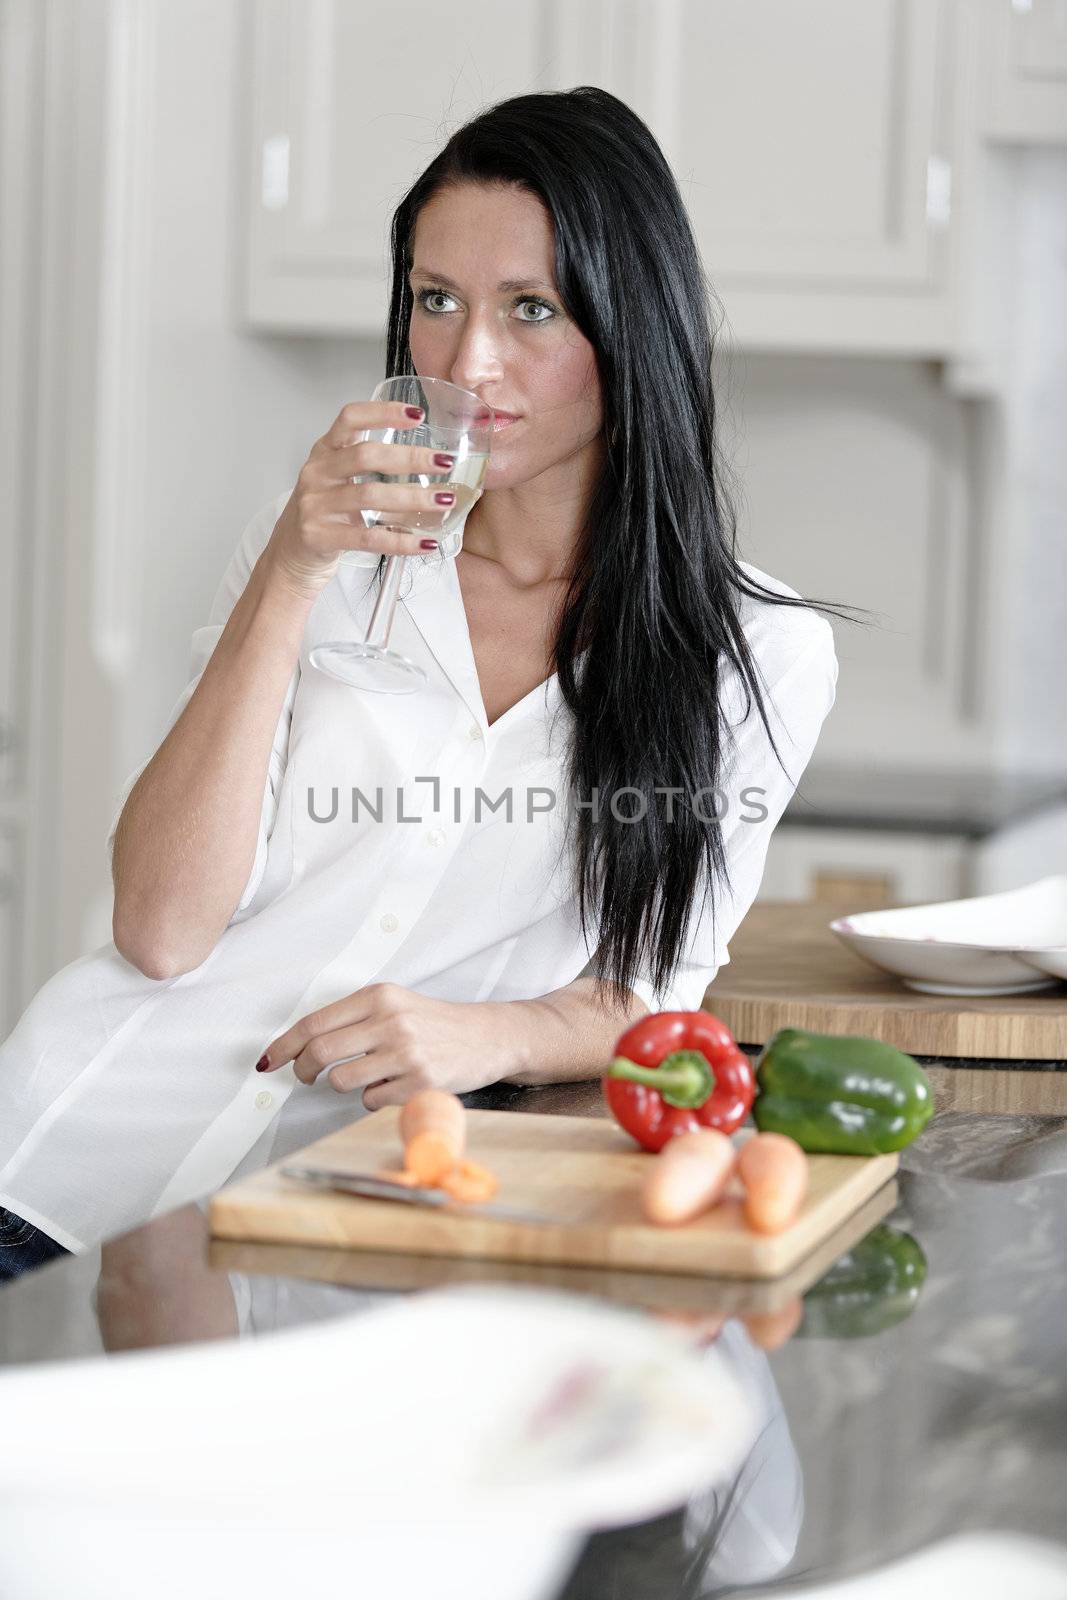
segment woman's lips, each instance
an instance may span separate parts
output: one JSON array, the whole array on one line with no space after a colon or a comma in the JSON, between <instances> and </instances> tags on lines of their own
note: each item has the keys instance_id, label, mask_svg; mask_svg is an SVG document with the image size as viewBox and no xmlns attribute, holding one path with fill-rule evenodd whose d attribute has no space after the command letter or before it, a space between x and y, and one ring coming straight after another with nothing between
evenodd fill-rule
<instances>
[{"instance_id":1,"label":"woman's lips","mask_svg":"<svg viewBox=\"0 0 1067 1600\"><path fill-rule=\"evenodd\" d=\"M495 433L521 419L520 417L501 412L497 412L494 417L493 432Z\"/></svg>"}]
</instances>

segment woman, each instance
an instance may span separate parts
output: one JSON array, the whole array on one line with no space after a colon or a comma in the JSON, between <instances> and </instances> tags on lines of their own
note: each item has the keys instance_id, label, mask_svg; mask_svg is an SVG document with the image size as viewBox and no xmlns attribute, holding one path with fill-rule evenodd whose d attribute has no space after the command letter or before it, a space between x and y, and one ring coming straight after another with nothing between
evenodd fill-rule
<instances>
[{"instance_id":1,"label":"woman","mask_svg":"<svg viewBox=\"0 0 1067 1600\"><path fill-rule=\"evenodd\" d=\"M400 422L399 407L350 403L312 449L294 490L253 517L223 579L208 625L193 636L193 674L158 752L130 781L114 838L115 942L65 968L39 990L0 1055L0 1220L21 1242L0 1251L10 1273L35 1250L83 1250L431 1083L462 1093L499 1080L528 1085L595 1076L621 1031L646 1009L696 1009L758 887L770 834L802 773L834 697L837 669L831 626L791 589L737 559L717 451L707 284L675 181L646 125L610 93L589 87L504 101L458 130L393 215L388 372L445 377L519 419L495 433L484 494L468 514L459 557L413 559L391 642L426 666L427 688L407 698L360 693L306 667L315 643L365 634L381 558L396 550L419 557L419 537L361 523L360 508L432 507L434 490L352 480L374 472L445 471L421 450L352 442L362 428ZM365 571L338 563L342 549L365 553Z\"/></svg>"}]
</instances>

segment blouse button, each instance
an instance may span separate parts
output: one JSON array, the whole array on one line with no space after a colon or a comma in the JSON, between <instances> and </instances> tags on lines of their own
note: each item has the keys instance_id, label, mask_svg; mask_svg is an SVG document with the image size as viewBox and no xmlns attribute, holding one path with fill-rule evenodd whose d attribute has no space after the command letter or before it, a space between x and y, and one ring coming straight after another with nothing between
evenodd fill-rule
<instances>
[{"instance_id":1,"label":"blouse button","mask_svg":"<svg viewBox=\"0 0 1067 1600\"><path fill-rule=\"evenodd\" d=\"M434 847L440 846L445 841L445 835L444 830L438 827L430 830L425 835L425 841L427 845Z\"/></svg>"},{"instance_id":2,"label":"blouse button","mask_svg":"<svg viewBox=\"0 0 1067 1600\"><path fill-rule=\"evenodd\" d=\"M380 920L380 926L382 930L387 933L392 933L396 932L399 926L399 922L396 916L391 913L386 913Z\"/></svg>"},{"instance_id":3,"label":"blouse button","mask_svg":"<svg viewBox=\"0 0 1067 1600\"><path fill-rule=\"evenodd\" d=\"M270 1092L262 1091L256 1095L254 1103L257 1110L267 1110L273 1105L273 1096Z\"/></svg>"},{"instance_id":4,"label":"blouse button","mask_svg":"<svg viewBox=\"0 0 1067 1600\"><path fill-rule=\"evenodd\" d=\"M468 735L469 740L473 742L482 739L482 731L480 725L473 723L469 726Z\"/></svg>"}]
</instances>

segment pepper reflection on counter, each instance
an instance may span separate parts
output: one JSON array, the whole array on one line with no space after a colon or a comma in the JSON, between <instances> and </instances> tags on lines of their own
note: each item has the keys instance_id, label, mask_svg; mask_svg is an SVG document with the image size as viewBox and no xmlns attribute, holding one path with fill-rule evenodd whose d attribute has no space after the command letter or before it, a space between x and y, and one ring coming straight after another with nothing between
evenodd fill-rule
<instances>
[{"instance_id":1,"label":"pepper reflection on counter","mask_svg":"<svg viewBox=\"0 0 1067 1600\"><path fill-rule=\"evenodd\" d=\"M914 1312L927 1274L927 1258L912 1235L884 1224L877 1227L836 1262L804 1296L804 1314L795 1336L839 1339L874 1336L902 1322Z\"/></svg>"}]
</instances>

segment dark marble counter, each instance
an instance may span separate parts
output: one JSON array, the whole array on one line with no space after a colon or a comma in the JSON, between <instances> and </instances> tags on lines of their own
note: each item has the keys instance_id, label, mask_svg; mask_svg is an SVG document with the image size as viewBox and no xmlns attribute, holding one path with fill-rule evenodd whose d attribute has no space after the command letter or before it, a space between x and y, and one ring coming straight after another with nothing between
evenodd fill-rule
<instances>
[{"instance_id":1,"label":"dark marble counter","mask_svg":"<svg viewBox=\"0 0 1067 1600\"><path fill-rule=\"evenodd\" d=\"M860 767L814 763L808 768L780 824L961 836L978 840L1054 805L1067 805L1067 774L1031 775L984 771L908 769L895 764L884 769L871 765Z\"/></svg>"},{"instance_id":2,"label":"dark marble counter","mask_svg":"<svg viewBox=\"0 0 1067 1600\"><path fill-rule=\"evenodd\" d=\"M732 1594L755 1582L777 1589L866 1570L963 1530L1000 1530L1067 1542L1067 1336L1063 1286L1067 1276L1067 1118L940 1111L916 1145L904 1152L897 1193L848 1259L803 1288L804 1318L794 1335L772 1350L757 1347L789 1300L721 1280L688 1280L683 1304L671 1305L669 1285L651 1283L658 1275L593 1275L541 1267L534 1281L650 1307L647 1314L686 1319L694 1343L722 1342L762 1396L767 1424L729 1495L702 1497L655 1521L590 1537L559 1600L681 1600ZM105 1245L101 1257L65 1258L0 1289L0 1366L209 1339L262 1337L282 1328L346 1314L413 1287L382 1288L383 1259L335 1251L211 1244L203 1208L194 1204ZM469 1103L526 1110L598 1114L597 1085L487 1091L465 1097ZM893 1279L900 1253L926 1262L925 1280L912 1292ZM482 1276L511 1275L502 1264L480 1263Z\"/></svg>"}]
</instances>

